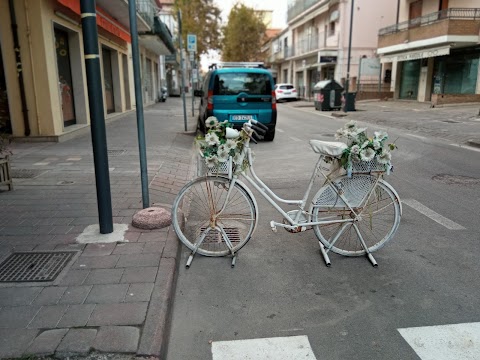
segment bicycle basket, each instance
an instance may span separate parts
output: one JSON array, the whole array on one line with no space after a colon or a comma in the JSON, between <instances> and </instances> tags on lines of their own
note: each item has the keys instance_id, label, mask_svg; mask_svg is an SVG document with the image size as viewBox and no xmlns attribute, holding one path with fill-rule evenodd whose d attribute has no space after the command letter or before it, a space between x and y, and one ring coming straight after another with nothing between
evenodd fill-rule
<instances>
[{"instance_id":1,"label":"bicycle basket","mask_svg":"<svg viewBox=\"0 0 480 360\"><path fill-rule=\"evenodd\" d=\"M226 175L230 178L233 173L233 163L231 156L227 162L222 162L212 167L208 166L205 157L199 156L197 160L197 176L214 175Z\"/></svg>"},{"instance_id":2,"label":"bicycle basket","mask_svg":"<svg viewBox=\"0 0 480 360\"><path fill-rule=\"evenodd\" d=\"M387 166L391 166L387 164L382 164L378 162L376 158L372 159L374 160L366 161L352 161L352 173L360 173L381 172L386 172L387 170Z\"/></svg>"},{"instance_id":3,"label":"bicycle basket","mask_svg":"<svg viewBox=\"0 0 480 360\"><path fill-rule=\"evenodd\" d=\"M376 181L374 177L370 176L354 175L350 178L346 177L342 177L334 181L337 189L342 190L345 197L351 207L359 207L372 188ZM314 200L314 206L319 207L330 207L339 208L348 207L332 186L326 185Z\"/></svg>"}]
</instances>

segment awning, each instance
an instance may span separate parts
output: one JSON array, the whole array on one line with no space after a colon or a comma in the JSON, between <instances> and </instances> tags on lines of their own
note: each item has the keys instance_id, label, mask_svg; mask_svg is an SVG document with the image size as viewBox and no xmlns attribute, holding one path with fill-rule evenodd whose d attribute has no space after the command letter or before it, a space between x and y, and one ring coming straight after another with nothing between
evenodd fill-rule
<instances>
[{"instance_id":1,"label":"awning","mask_svg":"<svg viewBox=\"0 0 480 360\"><path fill-rule=\"evenodd\" d=\"M388 63L406 61L428 58L439 56L442 56L450 54L450 46L443 46L445 47L440 47L420 50L409 52L400 53L391 55L383 56L380 57L380 63Z\"/></svg>"}]
</instances>

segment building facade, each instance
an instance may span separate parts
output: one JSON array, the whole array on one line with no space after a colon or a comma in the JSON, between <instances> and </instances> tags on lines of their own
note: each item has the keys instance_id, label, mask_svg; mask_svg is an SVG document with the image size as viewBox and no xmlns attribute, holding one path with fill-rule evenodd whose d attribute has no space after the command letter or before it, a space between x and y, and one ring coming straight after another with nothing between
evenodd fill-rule
<instances>
[{"instance_id":1,"label":"building facade","mask_svg":"<svg viewBox=\"0 0 480 360\"><path fill-rule=\"evenodd\" d=\"M355 91L358 78L360 59L376 58L378 29L395 21L395 11L397 0L355 0L353 11L353 21L351 21L351 6L352 0L297 0L289 6L287 17L288 25L272 42L272 53L269 61L272 67L278 74L277 81L295 84L301 98L312 99L313 87L319 80L332 79L344 84L347 76L350 23L352 26L352 32L350 66L350 89Z\"/></svg>"},{"instance_id":2,"label":"building facade","mask_svg":"<svg viewBox=\"0 0 480 360\"><path fill-rule=\"evenodd\" d=\"M380 30L378 38L378 54L385 67L391 69L392 77L391 88L397 99L410 99L426 102L431 101L433 105L464 102L480 101L480 2L476 0L399 0L398 21Z\"/></svg>"},{"instance_id":3,"label":"building facade","mask_svg":"<svg viewBox=\"0 0 480 360\"><path fill-rule=\"evenodd\" d=\"M80 9L80 0L26 0L22 1L0 0L0 47L1 51L0 76L0 127L3 132L11 133L14 137L40 141L60 141L88 130L90 123ZM135 108L135 101L128 0L96 0L98 29L103 99L94 99L103 102L106 118ZM140 61L144 104L149 105L157 100L159 83L159 54L171 54L175 49L168 31L158 18L155 3L149 0L137 0L137 23L141 57Z\"/></svg>"}]
</instances>

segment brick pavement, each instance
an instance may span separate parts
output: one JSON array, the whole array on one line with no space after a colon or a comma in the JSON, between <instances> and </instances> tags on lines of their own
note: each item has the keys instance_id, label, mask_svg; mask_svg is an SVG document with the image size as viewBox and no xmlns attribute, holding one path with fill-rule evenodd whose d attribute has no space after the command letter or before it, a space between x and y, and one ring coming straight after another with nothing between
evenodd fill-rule
<instances>
[{"instance_id":1,"label":"brick pavement","mask_svg":"<svg viewBox=\"0 0 480 360\"><path fill-rule=\"evenodd\" d=\"M12 252L25 251L76 251L74 259L54 281L45 283L0 283L0 358L53 355L63 357L74 355L85 355L92 352L117 353L159 357L165 352L170 308L175 281L179 243L171 227L150 231L133 228L130 224L132 215L142 208L142 199L135 111L107 121L107 129L113 220L114 224L126 224L126 231L119 234L117 241L110 243L80 244L75 240L88 226L98 224L98 213L91 141L89 133L61 143L14 143L13 150L14 191L0 191L0 262ZM184 132L181 98L169 98L166 103L160 103L145 109L145 120L150 203L168 208L178 191L191 176L195 119L188 117L188 132Z\"/></svg>"},{"instance_id":2,"label":"brick pavement","mask_svg":"<svg viewBox=\"0 0 480 360\"><path fill-rule=\"evenodd\" d=\"M410 101L360 101L355 104L358 111L346 113L346 119L352 119L381 126L407 130L421 136L427 136L449 141L456 144L463 145L480 146L480 103L454 105L431 108L429 103L422 103ZM293 107L304 107L314 110L314 102L298 101L287 104ZM331 112L317 112L327 115L345 115L344 113L339 111Z\"/></svg>"}]
</instances>

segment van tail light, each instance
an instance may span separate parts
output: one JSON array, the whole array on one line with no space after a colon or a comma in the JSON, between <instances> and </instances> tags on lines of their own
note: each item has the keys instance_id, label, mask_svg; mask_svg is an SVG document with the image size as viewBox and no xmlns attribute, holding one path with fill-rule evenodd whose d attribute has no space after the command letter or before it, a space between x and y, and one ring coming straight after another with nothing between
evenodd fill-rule
<instances>
[{"instance_id":1,"label":"van tail light","mask_svg":"<svg viewBox=\"0 0 480 360\"><path fill-rule=\"evenodd\" d=\"M276 104L276 100L275 91L272 91L272 110L276 110L277 109Z\"/></svg>"},{"instance_id":2,"label":"van tail light","mask_svg":"<svg viewBox=\"0 0 480 360\"><path fill-rule=\"evenodd\" d=\"M213 90L209 90L207 96L207 110L213 110Z\"/></svg>"}]
</instances>

